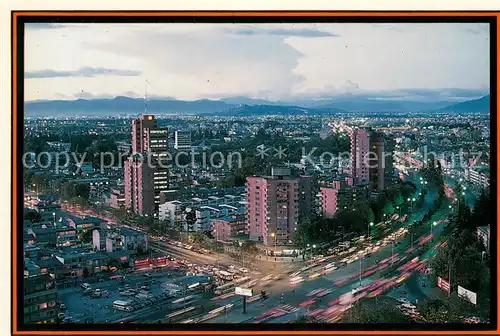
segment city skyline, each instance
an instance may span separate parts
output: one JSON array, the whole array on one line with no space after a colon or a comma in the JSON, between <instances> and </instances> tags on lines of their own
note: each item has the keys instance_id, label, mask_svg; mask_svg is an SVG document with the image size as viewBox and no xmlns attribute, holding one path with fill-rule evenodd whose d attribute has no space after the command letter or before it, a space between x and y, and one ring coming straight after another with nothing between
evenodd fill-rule
<instances>
[{"instance_id":1,"label":"city skyline","mask_svg":"<svg viewBox=\"0 0 500 336\"><path fill-rule=\"evenodd\" d=\"M379 99L398 100L406 99L427 100L465 100L489 94L489 25L468 23L382 24L336 23L332 24L49 24L27 24L25 39L25 97L27 101L49 99L105 98L119 96L144 97L146 81L149 96L191 100L203 98L216 99L238 96L274 100L312 99L350 95L368 95Z\"/></svg>"}]
</instances>

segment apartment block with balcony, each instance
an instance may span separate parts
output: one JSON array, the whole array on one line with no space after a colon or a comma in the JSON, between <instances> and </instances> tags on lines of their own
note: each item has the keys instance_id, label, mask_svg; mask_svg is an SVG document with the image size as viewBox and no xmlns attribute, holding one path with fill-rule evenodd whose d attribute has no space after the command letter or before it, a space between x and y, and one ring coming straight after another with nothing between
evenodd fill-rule
<instances>
[{"instance_id":1,"label":"apartment block with balcony","mask_svg":"<svg viewBox=\"0 0 500 336\"><path fill-rule=\"evenodd\" d=\"M247 177L246 217L250 240L262 242L265 246L273 246L293 244L292 237L298 226L299 214L299 179L291 177L291 173L289 169L281 168L272 168L271 176L263 177Z\"/></svg>"}]
</instances>

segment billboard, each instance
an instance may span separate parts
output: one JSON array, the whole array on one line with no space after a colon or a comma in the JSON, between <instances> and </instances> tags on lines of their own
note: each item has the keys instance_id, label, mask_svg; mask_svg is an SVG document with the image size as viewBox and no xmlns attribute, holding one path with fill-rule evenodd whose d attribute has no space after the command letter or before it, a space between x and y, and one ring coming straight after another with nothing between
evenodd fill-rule
<instances>
[{"instance_id":1,"label":"billboard","mask_svg":"<svg viewBox=\"0 0 500 336\"><path fill-rule=\"evenodd\" d=\"M252 290L252 289L245 288L239 287L235 287L235 293L236 295L240 295L250 297L253 295Z\"/></svg>"},{"instance_id":2,"label":"billboard","mask_svg":"<svg viewBox=\"0 0 500 336\"><path fill-rule=\"evenodd\" d=\"M460 286L458 286L458 296L470 302L475 305L477 304L477 294L464 288Z\"/></svg>"},{"instance_id":3,"label":"billboard","mask_svg":"<svg viewBox=\"0 0 500 336\"><path fill-rule=\"evenodd\" d=\"M450 293L450 284L449 282L445 280L440 277L438 277L438 287L442 289L448 293Z\"/></svg>"}]
</instances>

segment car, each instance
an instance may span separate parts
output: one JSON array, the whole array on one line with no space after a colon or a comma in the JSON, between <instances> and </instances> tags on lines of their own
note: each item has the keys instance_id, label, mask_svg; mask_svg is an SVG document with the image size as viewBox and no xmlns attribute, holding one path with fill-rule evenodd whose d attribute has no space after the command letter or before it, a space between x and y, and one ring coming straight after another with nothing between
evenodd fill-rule
<instances>
[{"instance_id":1,"label":"car","mask_svg":"<svg viewBox=\"0 0 500 336\"><path fill-rule=\"evenodd\" d=\"M93 293L93 290L90 288L88 288L84 290L83 295L85 296L89 295Z\"/></svg>"},{"instance_id":2,"label":"car","mask_svg":"<svg viewBox=\"0 0 500 336\"><path fill-rule=\"evenodd\" d=\"M93 298L99 298L103 295L102 294L101 292L97 292L93 291L95 292L91 293L90 297Z\"/></svg>"},{"instance_id":3,"label":"car","mask_svg":"<svg viewBox=\"0 0 500 336\"><path fill-rule=\"evenodd\" d=\"M129 283L128 285L127 283L124 287L125 289L129 289L130 287Z\"/></svg>"},{"instance_id":4,"label":"car","mask_svg":"<svg viewBox=\"0 0 500 336\"><path fill-rule=\"evenodd\" d=\"M151 275L149 273L145 273L144 276L150 278L151 278Z\"/></svg>"},{"instance_id":5,"label":"car","mask_svg":"<svg viewBox=\"0 0 500 336\"><path fill-rule=\"evenodd\" d=\"M60 310L66 310L67 309L65 304L60 304L59 306Z\"/></svg>"},{"instance_id":6,"label":"car","mask_svg":"<svg viewBox=\"0 0 500 336\"><path fill-rule=\"evenodd\" d=\"M154 284L158 283L157 282L156 279L152 279L151 283Z\"/></svg>"}]
</instances>

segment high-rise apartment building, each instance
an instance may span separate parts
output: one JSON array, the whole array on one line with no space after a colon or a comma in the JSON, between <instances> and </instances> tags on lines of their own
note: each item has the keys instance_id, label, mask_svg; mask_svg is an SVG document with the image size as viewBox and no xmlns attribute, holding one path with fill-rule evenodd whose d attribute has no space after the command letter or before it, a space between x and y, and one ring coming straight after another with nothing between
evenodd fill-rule
<instances>
[{"instance_id":1,"label":"high-rise apartment building","mask_svg":"<svg viewBox=\"0 0 500 336\"><path fill-rule=\"evenodd\" d=\"M178 150L190 150L192 145L191 140L191 132L189 131L175 131L174 136L174 148Z\"/></svg>"},{"instance_id":2,"label":"high-rise apartment building","mask_svg":"<svg viewBox=\"0 0 500 336\"><path fill-rule=\"evenodd\" d=\"M154 198L155 194L154 185L154 177L155 169L150 166L147 161L139 154L135 154L127 159L124 164L125 200L125 208L140 215L151 215L155 213L155 205Z\"/></svg>"},{"instance_id":3,"label":"high-rise apartment building","mask_svg":"<svg viewBox=\"0 0 500 336\"><path fill-rule=\"evenodd\" d=\"M351 165L350 170L356 184L358 183L369 182L370 178L369 160L370 146L370 136L369 132L363 129L354 128L349 130L350 142L350 157Z\"/></svg>"},{"instance_id":4,"label":"high-rise apartment building","mask_svg":"<svg viewBox=\"0 0 500 336\"><path fill-rule=\"evenodd\" d=\"M314 197L313 181L313 177L308 175L300 175L299 178L299 185L298 183L299 191L298 195L299 199L299 218L302 219L310 216L313 211Z\"/></svg>"},{"instance_id":5,"label":"high-rise apartment building","mask_svg":"<svg viewBox=\"0 0 500 336\"><path fill-rule=\"evenodd\" d=\"M292 244L293 235L297 229L299 216L299 179L292 178L289 169L277 168L273 168L271 176L265 177L248 177L246 185L247 187L246 202L246 218L250 239L263 242L266 246L274 246Z\"/></svg>"},{"instance_id":6,"label":"high-rise apartment building","mask_svg":"<svg viewBox=\"0 0 500 336\"><path fill-rule=\"evenodd\" d=\"M350 173L352 174L355 184L361 184L370 183L374 189L383 190L392 183L394 170L393 162L394 142L391 138L385 136L384 134L372 132L364 129L355 128L349 131L350 141L350 148L351 162Z\"/></svg>"},{"instance_id":7,"label":"high-rise apartment building","mask_svg":"<svg viewBox=\"0 0 500 336\"><path fill-rule=\"evenodd\" d=\"M373 189L379 190L383 190L392 184L394 172L393 158L394 146L394 141L390 138L378 133L373 133L371 137L371 151L374 155L370 161L370 180Z\"/></svg>"}]
</instances>

